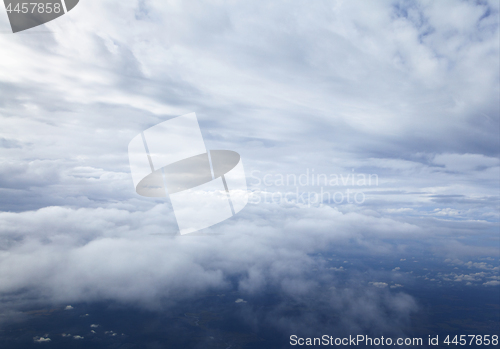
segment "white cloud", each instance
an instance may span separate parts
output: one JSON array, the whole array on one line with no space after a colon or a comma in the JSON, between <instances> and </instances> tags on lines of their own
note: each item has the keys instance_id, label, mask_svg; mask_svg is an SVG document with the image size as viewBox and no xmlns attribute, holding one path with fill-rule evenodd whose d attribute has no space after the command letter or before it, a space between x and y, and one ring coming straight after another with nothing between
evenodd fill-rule
<instances>
[{"instance_id":1,"label":"white cloud","mask_svg":"<svg viewBox=\"0 0 500 349\"><path fill-rule=\"evenodd\" d=\"M479 281L483 279L486 275L485 273L476 273L472 274L465 274L457 275L453 276L455 277L454 281Z\"/></svg>"},{"instance_id":2,"label":"white cloud","mask_svg":"<svg viewBox=\"0 0 500 349\"><path fill-rule=\"evenodd\" d=\"M51 340L50 338L40 337L35 337L33 338L34 342L40 343L45 342L50 342Z\"/></svg>"},{"instance_id":3,"label":"white cloud","mask_svg":"<svg viewBox=\"0 0 500 349\"><path fill-rule=\"evenodd\" d=\"M483 285L488 286L496 286L500 285L500 281L496 280L490 280L492 281L488 281L484 283L483 284Z\"/></svg>"}]
</instances>

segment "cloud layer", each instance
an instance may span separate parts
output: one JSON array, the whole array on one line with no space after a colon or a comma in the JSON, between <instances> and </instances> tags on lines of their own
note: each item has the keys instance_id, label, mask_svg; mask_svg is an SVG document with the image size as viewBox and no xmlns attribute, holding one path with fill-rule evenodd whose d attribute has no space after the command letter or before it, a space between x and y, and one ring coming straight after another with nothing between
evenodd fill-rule
<instances>
[{"instance_id":1,"label":"cloud layer","mask_svg":"<svg viewBox=\"0 0 500 349\"><path fill-rule=\"evenodd\" d=\"M272 288L289 304L292 300L346 314L344 328L384 331L404 323L419 306L397 286L360 275L350 275L351 286L336 288L339 269L333 271L314 255L339 249L361 255L395 255L417 250L431 251L442 258L498 257L499 181L499 38L497 1L421 1L410 4L402 1L317 1L275 2L117 1L87 0L61 18L24 33L10 34L6 15L0 17L0 45L6 49L0 61L0 296L3 309L12 309L32 301L63 303L111 299L152 308L214 290L236 289L243 297L260 295ZM208 149L230 149L240 152L248 177L248 185L257 197L290 191L318 193L320 185L265 185L263 176L314 174L337 175L376 174L377 185L341 184L322 188L333 192L360 191L366 199L362 203L278 202L264 199L247 207L237 217L190 237L177 236L177 225L168 200L142 198L134 193L127 157L127 143L142 130L174 116L196 111ZM253 309L246 315L260 324L278 324L280 312L263 314ZM459 274L442 276L458 280L477 279L480 275ZM484 279L484 286L498 286L497 279ZM291 319L286 328L301 327L300 321ZM310 318L310 327L321 326L317 317Z\"/></svg>"}]
</instances>

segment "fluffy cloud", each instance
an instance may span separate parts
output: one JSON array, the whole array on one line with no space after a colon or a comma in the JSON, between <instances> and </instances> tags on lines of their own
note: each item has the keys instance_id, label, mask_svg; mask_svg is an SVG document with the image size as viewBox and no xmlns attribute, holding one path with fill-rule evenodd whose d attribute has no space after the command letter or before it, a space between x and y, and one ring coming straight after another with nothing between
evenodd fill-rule
<instances>
[{"instance_id":1,"label":"fluffy cloud","mask_svg":"<svg viewBox=\"0 0 500 349\"><path fill-rule=\"evenodd\" d=\"M40 337L34 337L33 340L36 343L50 342L51 340L50 338Z\"/></svg>"},{"instance_id":2,"label":"fluffy cloud","mask_svg":"<svg viewBox=\"0 0 500 349\"><path fill-rule=\"evenodd\" d=\"M496 280L490 280L492 281L488 281L482 284L485 286L496 286L500 285L500 281Z\"/></svg>"}]
</instances>

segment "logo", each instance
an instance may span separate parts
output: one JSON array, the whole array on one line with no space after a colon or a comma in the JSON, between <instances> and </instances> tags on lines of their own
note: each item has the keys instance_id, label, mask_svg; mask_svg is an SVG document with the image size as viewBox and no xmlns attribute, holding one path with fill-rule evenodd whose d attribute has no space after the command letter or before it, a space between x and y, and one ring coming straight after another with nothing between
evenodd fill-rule
<instances>
[{"instance_id":1,"label":"logo","mask_svg":"<svg viewBox=\"0 0 500 349\"><path fill-rule=\"evenodd\" d=\"M244 208L248 201L247 185L243 165L239 154L229 150L207 150L201 132L195 113L190 113L166 121L149 128L133 138L128 147L129 160L132 177L136 191L139 195L147 197L170 197L181 235L191 233L223 221L233 216Z\"/></svg>"},{"instance_id":2,"label":"logo","mask_svg":"<svg viewBox=\"0 0 500 349\"><path fill-rule=\"evenodd\" d=\"M13 0L4 0L4 2L10 23L13 33L19 32L24 30L29 29L48 22L65 14L72 9L78 4L79 0L37 0L33 1Z\"/></svg>"}]
</instances>

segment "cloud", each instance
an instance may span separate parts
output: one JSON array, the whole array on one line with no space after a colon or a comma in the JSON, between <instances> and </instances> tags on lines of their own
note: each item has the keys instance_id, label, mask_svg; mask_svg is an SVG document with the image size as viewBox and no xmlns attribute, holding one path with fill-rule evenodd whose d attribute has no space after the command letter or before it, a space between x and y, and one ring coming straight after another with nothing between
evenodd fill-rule
<instances>
[{"instance_id":1,"label":"cloud","mask_svg":"<svg viewBox=\"0 0 500 349\"><path fill-rule=\"evenodd\" d=\"M485 286L496 286L500 285L500 281L496 280L490 280L492 281L488 281L482 284Z\"/></svg>"},{"instance_id":2,"label":"cloud","mask_svg":"<svg viewBox=\"0 0 500 349\"><path fill-rule=\"evenodd\" d=\"M319 333L330 333L334 336L348 333L352 334L359 333L385 333L389 335L401 335L403 331L402 324L409 323L409 315L418 310L413 298L403 293L389 293L388 288L381 288L375 287L368 290L360 287L353 279L350 287L339 289L333 288L326 292L310 292L302 297L290 299L283 298L280 306L274 307L271 311L265 312L262 307L247 307L240 309L248 323L252 324L255 330L261 330L263 326L277 333L299 333L313 336ZM339 314L339 318L330 316L333 314Z\"/></svg>"},{"instance_id":3,"label":"cloud","mask_svg":"<svg viewBox=\"0 0 500 349\"><path fill-rule=\"evenodd\" d=\"M468 171L480 169L484 169L490 167L499 166L500 161L498 158L490 157L485 156L481 154L439 154L434 157L433 163L440 165L444 165L448 170L455 171Z\"/></svg>"},{"instance_id":4,"label":"cloud","mask_svg":"<svg viewBox=\"0 0 500 349\"><path fill-rule=\"evenodd\" d=\"M39 343L45 342L49 342L52 340L49 338L39 337L35 337L33 338L34 342Z\"/></svg>"},{"instance_id":5,"label":"cloud","mask_svg":"<svg viewBox=\"0 0 500 349\"><path fill-rule=\"evenodd\" d=\"M487 274L483 273L476 273L472 274L467 274L455 275L455 280L453 281L479 281Z\"/></svg>"},{"instance_id":6,"label":"cloud","mask_svg":"<svg viewBox=\"0 0 500 349\"><path fill-rule=\"evenodd\" d=\"M369 254L382 255L398 251L400 242L429 243L436 249L440 233L443 238L443 254L452 244L447 231L434 230L435 235L431 237L424 228L382 217L370 217L357 213L342 213L328 206L306 209L298 205L251 205L235 219L206 230L204 235L189 237L178 237L174 224L167 214L169 208L161 204L145 212L139 212L114 209L74 209L54 207L19 213L0 213L0 223L3 249L0 253L0 275L3 281L0 292L9 293L30 290L57 302L76 302L97 300L106 297L127 302L139 302L151 307L164 297L171 299L187 297L212 288L223 290L230 286L229 279L237 275L239 291L252 294L261 292L269 287L277 287L287 294L294 295L306 294L316 286L311 270L320 267L323 273L346 270L343 266L321 266L308 254L320 251L327 251L334 246ZM483 261L476 267L488 267ZM454 253L459 253L458 248L453 248ZM493 253L493 249L482 253Z\"/></svg>"},{"instance_id":7,"label":"cloud","mask_svg":"<svg viewBox=\"0 0 500 349\"><path fill-rule=\"evenodd\" d=\"M1 139L0 137L0 148L20 148L22 147L18 141L14 140L10 140L2 137Z\"/></svg>"},{"instance_id":8,"label":"cloud","mask_svg":"<svg viewBox=\"0 0 500 349\"><path fill-rule=\"evenodd\" d=\"M360 167L378 174L383 184L368 194L368 203L393 214L405 204L408 216L423 215L430 209L455 210L455 217L474 219L498 219L498 201L490 195L498 177L498 106L495 100L498 90L498 25L494 3L441 5L424 2L417 4L372 2L369 15L358 10L358 3L298 2L292 8L280 1L271 10L250 4L203 5L203 11L189 3L151 1L140 5L91 1L77 11L46 25L52 33L17 43L11 35L0 38L17 59L3 58L2 67L11 73L2 79L8 93L1 98L7 115L13 116L4 124L7 134L3 138L20 146L2 150L0 207L6 211L31 210L48 206L99 207L103 201L118 206L149 205L133 195L125 147L137 132L160 121L195 109L198 113L207 144L212 149L240 149L248 169L258 169L266 173L299 173L310 167L325 173L344 173ZM144 29L139 33L122 24L125 18Z\"/></svg>"},{"instance_id":9,"label":"cloud","mask_svg":"<svg viewBox=\"0 0 500 349\"><path fill-rule=\"evenodd\" d=\"M497 2L364 2L320 1L274 2L270 7L251 2L218 4L177 1L130 2L89 0L67 15L45 25L37 35L0 35L0 44L10 53L0 58L0 121L0 300L3 307L38 300L62 304L110 299L155 309L211 290L226 291L235 288L248 302L241 310L248 320L288 329L301 329L301 318L283 315L294 301L317 310L324 301L326 311L337 311L346 315L339 328L374 330L401 326L418 307L413 299L391 283L360 276L357 284L349 265L325 265L312 255L336 249L364 255L394 255L420 247L445 259L498 256L498 250L492 243L498 234L499 117L498 10ZM260 202L249 206L234 219L202 232L199 236L180 238L169 200L139 198L133 190L127 155L127 143L140 131L169 118L196 110L208 149L237 149L248 173L299 175L308 170L326 174L376 173L377 185L332 187L326 190L356 189L367 195L364 203L321 204ZM252 299L272 289L283 298L281 306L266 314L251 306ZM274 188L255 185L251 188L269 194L297 188ZM337 275L347 275L351 287L336 286ZM467 267L488 270L496 268L486 262L473 263ZM312 327L323 328L319 317L306 313ZM479 275L460 274L456 279L482 281ZM9 29L5 16L0 19L0 27ZM319 188L306 187L300 192L318 192ZM321 289L326 279L332 292ZM317 295L317 303L307 299Z\"/></svg>"},{"instance_id":10,"label":"cloud","mask_svg":"<svg viewBox=\"0 0 500 349\"><path fill-rule=\"evenodd\" d=\"M396 331L396 324L386 315L386 308L391 308L391 316L404 318L418 308L412 298L397 294L379 294L364 290L368 280L358 276L343 294L345 286L337 285L331 269L310 255L319 251L327 251L335 245L348 245L353 232L359 241L372 238L361 233L368 225L376 228L377 223L394 230L390 234L407 229L404 224L377 219L368 220L364 229L352 224L362 222L363 215L344 215L329 207L310 209L275 207L267 207L251 206L239 220L226 222L198 236L157 235L166 229L165 222L150 220L149 227L138 225L135 212L95 209L44 209L44 214L33 212L16 213L3 216L10 220L22 215L24 223L31 222L29 226L17 231L18 240L11 240L8 253L0 252L1 294L18 293L17 301L29 307L31 297L41 301L59 304L98 301L105 298L127 304L134 304L154 310L162 309L209 292L227 292L234 289L241 295L242 303L251 304L250 314L240 314L245 321L266 317L265 324L296 301L316 310L322 302L327 302L329 309L345 314L342 329L369 328L372 320L380 323L374 328ZM254 302L268 292L277 292L281 297L274 314L260 314ZM368 303L373 300L380 303L371 310L371 317L361 320L357 302ZM286 317L275 329L282 331L295 328L298 319ZM94 222L98 227L101 214L115 221L104 230L83 222ZM165 208L161 206L143 213L153 218ZM376 244L366 243L368 253L379 254ZM323 289L324 282L337 290L332 293ZM277 223L289 216L285 230ZM77 226L83 228L73 234L66 233ZM310 313L311 324L320 320ZM384 252L397 247L383 246ZM209 235L221 231L224 235ZM403 298L406 305L398 305ZM262 219L262 210L268 215ZM311 297L319 301L310 302ZM342 305L345 300L350 306ZM331 225L335 220L337 227ZM50 221L52 225L44 227Z\"/></svg>"}]
</instances>

